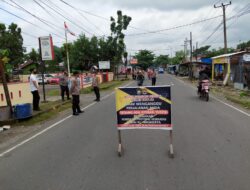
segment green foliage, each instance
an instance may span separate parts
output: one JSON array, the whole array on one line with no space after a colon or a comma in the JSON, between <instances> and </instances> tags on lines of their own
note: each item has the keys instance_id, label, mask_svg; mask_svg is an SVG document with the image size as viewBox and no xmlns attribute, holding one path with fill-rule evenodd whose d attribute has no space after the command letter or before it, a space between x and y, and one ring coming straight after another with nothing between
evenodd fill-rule
<instances>
[{"instance_id":1,"label":"green foliage","mask_svg":"<svg viewBox=\"0 0 250 190\"><path fill-rule=\"evenodd\" d=\"M33 63L38 64L39 58L39 54L33 47L30 53L28 53L27 59L32 60Z\"/></svg>"},{"instance_id":2,"label":"green foliage","mask_svg":"<svg viewBox=\"0 0 250 190\"><path fill-rule=\"evenodd\" d=\"M250 39L249 41L241 43L237 45L237 49L244 50L248 47L250 47Z\"/></svg>"},{"instance_id":3,"label":"green foliage","mask_svg":"<svg viewBox=\"0 0 250 190\"><path fill-rule=\"evenodd\" d=\"M128 26L132 19L132 18L126 15L122 15L122 11L118 10L117 13L117 20L115 20L112 16L111 19L111 23L110 27L111 31L111 37L110 39L114 49L113 49L115 54L113 58L113 61L116 62L120 62L125 51L126 47L124 41L125 36L123 32L123 31L127 29Z\"/></svg>"},{"instance_id":4,"label":"green foliage","mask_svg":"<svg viewBox=\"0 0 250 190\"><path fill-rule=\"evenodd\" d=\"M55 57L54 60L48 61L45 62L45 65L47 65L46 72L55 72L59 70L59 63L63 61L63 57L62 52L60 48L56 46L54 46L54 53Z\"/></svg>"},{"instance_id":5,"label":"green foliage","mask_svg":"<svg viewBox=\"0 0 250 190\"><path fill-rule=\"evenodd\" d=\"M205 55L209 54L208 53L208 49L212 46L208 45L206 46L201 47L197 49L193 52L193 54L194 56Z\"/></svg>"},{"instance_id":6,"label":"green foliage","mask_svg":"<svg viewBox=\"0 0 250 190\"><path fill-rule=\"evenodd\" d=\"M218 50L214 49L211 50L207 52L206 57L211 57L218 56L224 54L224 48L219 48ZM231 53L235 52L235 49L231 48L228 48L227 51L227 53Z\"/></svg>"},{"instance_id":7,"label":"green foliage","mask_svg":"<svg viewBox=\"0 0 250 190\"><path fill-rule=\"evenodd\" d=\"M96 37L92 37L91 39L88 38L84 35L80 35L80 37L73 43L71 48L70 51L70 64L72 67L72 69L77 69L82 70L89 69L90 65L94 64L92 63L97 63L98 59L98 40Z\"/></svg>"},{"instance_id":8,"label":"green foliage","mask_svg":"<svg viewBox=\"0 0 250 190\"><path fill-rule=\"evenodd\" d=\"M170 61L170 60L168 55L160 55L156 57L154 61L154 63L157 67L158 66L166 67L168 63L169 65Z\"/></svg>"},{"instance_id":9,"label":"green foliage","mask_svg":"<svg viewBox=\"0 0 250 190\"><path fill-rule=\"evenodd\" d=\"M178 51L175 53L175 57L171 58L171 64L172 64L176 65L181 63L184 59L185 56L184 51Z\"/></svg>"},{"instance_id":10,"label":"green foliage","mask_svg":"<svg viewBox=\"0 0 250 190\"><path fill-rule=\"evenodd\" d=\"M13 23L12 23L7 29L5 25L0 23L0 49L4 49L8 51L9 53L9 63L13 65L14 66L18 66L18 64L22 63L23 57L23 46L22 48L23 43L23 39L21 35L21 30L17 25Z\"/></svg>"},{"instance_id":11,"label":"green foliage","mask_svg":"<svg viewBox=\"0 0 250 190\"><path fill-rule=\"evenodd\" d=\"M138 60L138 66L142 67L143 69L147 69L148 67L153 66L153 63L155 55L153 54L154 53L148 50L140 50L139 53L138 52L135 56Z\"/></svg>"}]
</instances>

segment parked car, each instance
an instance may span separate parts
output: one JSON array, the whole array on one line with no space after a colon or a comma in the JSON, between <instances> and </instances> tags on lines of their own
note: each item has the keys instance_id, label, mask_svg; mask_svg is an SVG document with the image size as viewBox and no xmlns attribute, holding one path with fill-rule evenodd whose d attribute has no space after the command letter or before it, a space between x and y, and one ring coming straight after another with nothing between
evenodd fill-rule
<instances>
[{"instance_id":1,"label":"parked car","mask_svg":"<svg viewBox=\"0 0 250 190\"><path fill-rule=\"evenodd\" d=\"M53 78L53 76L49 74L44 74L44 84L48 84L48 80L52 78ZM38 74L37 77L39 85L40 84L42 84L42 74Z\"/></svg>"},{"instance_id":2,"label":"parked car","mask_svg":"<svg viewBox=\"0 0 250 190\"><path fill-rule=\"evenodd\" d=\"M163 68L159 68L158 70L158 74L163 74L164 73L164 69Z\"/></svg>"},{"instance_id":3,"label":"parked car","mask_svg":"<svg viewBox=\"0 0 250 190\"><path fill-rule=\"evenodd\" d=\"M59 84L60 80L60 77L58 76L54 76L56 77L53 77L48 80L48 84Z\"/></svg>"}]
</instances>

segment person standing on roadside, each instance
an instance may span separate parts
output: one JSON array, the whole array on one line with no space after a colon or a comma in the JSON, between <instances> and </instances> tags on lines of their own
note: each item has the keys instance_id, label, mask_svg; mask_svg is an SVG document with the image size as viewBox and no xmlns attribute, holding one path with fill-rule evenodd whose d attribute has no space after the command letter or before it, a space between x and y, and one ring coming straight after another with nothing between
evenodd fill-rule
<instances>
[{"instance_id":1,"label":"person standing on roadside","mask_svg":"<svg viewBox=\"0 0 250 190\"><path fill-rule=\"evenodd\" d=\"M100 84L99 77L97 75L97 70L94 70L93 72L92 85L94 92L96 96L96 98L97 99L93 100L99 102L100 101L100 97L99 82Z\"/></svg>"},{"instance_id":2,"label":"person standing on roadside","mask_svg":"<svg viewBox=\"0 0 250 190\"><path fill-rule=\"evenodd\" d=\"M144 81L144 74L142 70L139 70L137 74L137 82L138 86L142 86Z\"/></svg>"},{"instance_id":3,"label":"person standing on roadside","mask_svg":"<svg viewBox=\"0 0 250 190\"><path fill-rule=\"evenodd\" d=\"M70 99L69 94L69 90L68 83L69 83L68 79L69 81L68 77L68 73L65 71L64 71L62 76L60 78L59 85L60 83L61 93L62 101L64 101L64 95L66 91L67 99L68 100Z\"/></svg>"},{"instance_id":4,"label":"person standing on roadside","mask_svg":"<svg viewBox=\"0 0 250 190\"><path fill-rule=\"evenodd\" d=\"M80 105L80 85L78 77L79 77L79 73L77 71L73 73L73 76L71 80L71 85L70 92L72 96L72 105L73 115L80 115L78 114L84 112L82 111L81 111L80 107L79 103Z\"/></svg>"},{"instance_id":5,"label":"person standing on roadside","mask_svg":"<svg viewBox=\"0 0 250 190\"><path fill-rule=\"evenodd\" d=\"M151 78L152 82L152 86L155 86L156 82L156 73L154 68L152 69Z\"/></svg>"},{"instance_id":6,"label":"person standing on roadside","mask_svg":"<svg viewBox=\"0 0 250 190\"><path fill-rule=\"evenodd\" d=\"M40 99L39 90L38 92L39 87L38 82L36 75L37 73L36 69L32 68L34 69L30 69L30 73L31 72L29 80L30 84L31 91L33 98L33 110L38 111L40 111L39 103Z\"/></svg>"}]
</instances>

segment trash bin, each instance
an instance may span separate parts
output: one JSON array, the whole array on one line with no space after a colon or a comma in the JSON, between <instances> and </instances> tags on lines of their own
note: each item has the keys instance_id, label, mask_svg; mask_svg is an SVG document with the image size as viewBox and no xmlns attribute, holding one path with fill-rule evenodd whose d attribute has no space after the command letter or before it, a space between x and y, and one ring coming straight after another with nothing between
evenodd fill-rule
<instances>
[{"instance_id":1,"label":"trash bin","mask_svg":"<svg viewBox=\"0 0 250 190\"><path fill-rule=\"evenodd\" d=\"M30 103L25 103L27 104L17 104L14 108L14 115L16 119L23 119L28 118L32 116L32 107Z\"/></svg>"}]
</instances>

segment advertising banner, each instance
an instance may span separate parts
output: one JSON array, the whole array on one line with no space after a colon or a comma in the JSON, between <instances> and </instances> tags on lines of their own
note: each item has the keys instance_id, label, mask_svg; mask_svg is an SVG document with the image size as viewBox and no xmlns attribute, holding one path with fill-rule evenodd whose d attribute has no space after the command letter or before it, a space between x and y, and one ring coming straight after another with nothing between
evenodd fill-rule
<instances>
[{"instance_id":1,"label":"advertising banner","mask_svg":"<svg viewBox=\"0 0 250 190\"><path fill-rule=\"evenodd\" d=\"M99 65L99 69L110 69L110 61L99 61L98 63Z\"/></svg>"},{"instance_id":2,"label":"advertising banner","mask_svg":"<svg viewBox=\"0 0 250 190\"><path fill-rule=\"evenodd\" d=\"M155 129L172 130L171 115L171 86L148 86L143 87L132 87L116 88L116 102L117 122L117 126L118 130L129 129Z\"/></svg>"},{"instance_id":3,"label":"advertising banner","mask_svg":"<svg viewBox=\"0 0 250 190\"><path fill-rule=\"evenodd\" d=\"M130 64L133 65L134 64L138 64L138 60L133 58L133 59L130 60Z\"/></svg>"},{"instance_id":4,"label":"advertising banner","mask_svg":"<svg viewBox=\"0 0 250 190\"><path fill-rule=\"evenodd\" d=\"M54 60L54 52L52 38L51 36L46 36L44 37L39 37L39 44L41 55L43 61Z\"/></svg>"}]
</instances>

